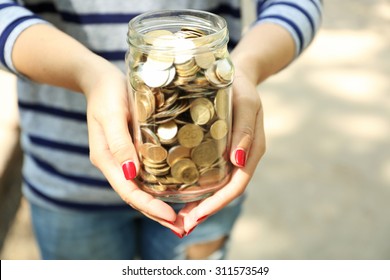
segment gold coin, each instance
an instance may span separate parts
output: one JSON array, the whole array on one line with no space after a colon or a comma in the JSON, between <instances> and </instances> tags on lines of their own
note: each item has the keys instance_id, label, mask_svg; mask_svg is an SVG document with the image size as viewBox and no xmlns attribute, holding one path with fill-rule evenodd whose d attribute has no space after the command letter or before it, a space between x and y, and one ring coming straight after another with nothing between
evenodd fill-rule
<instances>
[{"instance_id":1,"label":"gold coin","mask_svg":"<svg viewBox=\"0 0 390 280\"><path fill-rule=\"evenodd\" d=\"M158 90L154 92L155 99L156 101L156 105L157 109L163 107L165 103L165 96L163 92L159 90Z\"/></svg>"},{"instance_id":2,"label":"gold coin","mask_svg":"<svg viewBox=\"0 0 390 280\"><path fill-rule=\"evenodd\" d=\"M163 36L172 36L173 34L171 31L167 30L154 30L149 32L145 34L144 35L144 41L148 44L153 45L154 41L157 39L162 37Z\"/></svg>"},{"instance_id":3,"label":"gold coin","mask_svg":"<svg viewBox=\"0 0 390 280\"><path fill-rule=\"evenodd\" d=\"M178 140L181 145L185 147L192 148L198 146L202 141L204 135L202 130L198 125L194 124L187 124L180 128L178 134Z\"/></svg>"},{"instance_id":4,"label":"gold coin","mask_svg":"<svg viewBox=\"0 0 390 280\"><path fill-rule=\"evenodd\" d=\"M170 140L174 138L175 138L176 135L178 130L177 125L174 121L169 121L165 123L159 125L157 129L157 134L159 138L163 141L166 140Z\"/></svg>"},{"instance_id":5,"label":"gold coin","mask_svg":"<svg viewBox=\"0 0 390 280\"><path fill-rule=\"evenodd\" d=\"M153 40L153 45L154 49L159 50L171 50L174 46L174 41L178 38L173 34L165 34L167 35L162 35L155 38L155 40ZM172 54L172 52L165 52L168 54Z\"/></svg>"},{"instance_id":6,"label":"gold coin","mask_svg":"<svg viewBox=\"0 0 390 280\"><path fill-rule=\"evenodd\" d=\"M148 158L148 151L149 147L154 146L154 144L150 143L143 143L141 144L140 144L138 148L139 152L143 158Z\"/></svg>"},{"instance_id":7,"label":"gold coin","mask_svg":"<svg viewBox=\"0 0 390 280\"><path fill-rule=\"evenodd\" d=\"M148 106L147 102L146 102L142 100L138 100L137 103L137 109L138 119L140 122L144 122L150 117L149 112Z\"/></svg>"},{"instance_id":8,"label":"gold coin","mask_svg":"<svg viewBox=\"0 0 390 280\"><path fill-rule=\"evenodd\" d=\"M228 126L226 121L224 120L218 120L212 124L210 128L210 133L213 139L218 140L222 139L227 135L228 131Z\"/></svg>"},{"instance_id":9,"label":"gold coin","mask_svg":"<svg viewBox=\"0 0 390 280\"><path fill-rule=\"evenodd\" d=\"M181 173L181 177L184 183L188 184L192 184L196 182L199 178L199 173L196 167L194 166L187 166L185 169L184 167Z\"/></svg>"},{"instance_id":10,"label":"gold coin","mask_svg":"<svg viewBox=\"0 0 390 280\"><path fill-rule=\"evenodd\" d=\"M160 51L155 50L151 50L149 54L146 63L145 61L145 66L157 70L165 70L169 68L173 65L174 57L170 55L165 54Z\"/></svg>"},{"instance_id":11,"label":"gold coin","mask_svg":"<svg viewBox=\"0 0 390 280\"><path fill-rule=\"evenodd\" d=\"M211 118L211 112L206 108L208 107L198 106L190 107L191 117L195 124L202 125L203 125L209 122Z\"/></svg>"},{"instance_id":12,"label":"gold coin","mask_svg":"<svg viewBox=\"0 0 390 280\"><path fill-rule=\"evenodd\" d=\"M142 168L139 173L139 175L143 181L149 182L152 183L157 183L158 181L158 179L153 175L147 172L145 172Z\"/></svg>"},{"instance_id":13,"label":"gold coin","mask_svg":"<svg viewBox=\"0 0 390 280\"><path fill-rule=\"evenodd\" d=\"M207 186L208 185L217 183L223 180L226 176L227 175L225 170L224 169L216 168L209 168L202 172L198 181L201 186L203 185Z\"/></svg>"},{"instance_id":14,"label":"gold coin","mask_svg":"<svg viewBox=\"0 0 390 280\"><path fill-rule=\"evenodd\" d=\"M207 69L212 66L215 61L215 57L213 53L209 51L206 51L195 55L195 59L196 63L199 67L203 69Z\"/></svg>"},{"instance_id":15,"label":"gold coin","mask_svg":"<svg viewBox=\"0 0 390 280\"><path fill-rule=\"evenodd\" d=\"M147 87L143 87L139 90L135 92L136 96L136 99L137 109L139 121L144 122L152 115L155 109L155 99L152 91L150 91Z\"/></svg>"},{"instance_id":16,"label":"gold coin","mask_svg":"<svg viewBox=\"0 0 390 280\"><path fill-rule=\"evenodd\" d=\"M147 166L145 165L144 167L145 171L153 175L157 176L161 176L169 174L170 168L169 166L164 167L160 167L156 168Z\"/></svg>"},{"instance_id":17,"label":"gold coin","mask_svg":"<svg viewBox=\"0 0 390 280\"><path fill-rule=\"evenodd\" d=\"M160 184L148 184L148 188L156 192L162 192L167 190L167 186Z\"/></svg>"},{"instance_id":18,"label":"gold coin","mask_svg":"<svg viewBox=\"0 0 390 280\"><path fill-rule=\"evenodd\" d=\"M193 81L194 84L202 90L206 90L206 89L209 84L209 83L206 77L202 76L197 76ZM194 90L194 86L192 86L192 90Z\"/></svg>"},{"instance_id":19,"label":"gold coin","mask_svg":"<svg viewBox=\"0 0 390 280\"><path fill-rule=\"evenodd\" d=\"M176 179L187 184L194 183L198 180L199 176L199 173L194 162L187 158L177 160L171 168L171 175Z\"/></svg>"},{"instance_id":20,"label":"gold coin","mask_svg":"<svg viewBox=\"0 0 390 280\"><path fill-rule=\"evenodd\" d=\"M225 58L217 61L216 68L215 72L216 72L217 77L221 79L223 82L230 83L232 82L234 73L234 69L232 64L230 60L226 58Z\"/></svg>"},{"instance_id":21,"label":"gold coin","mask_svg":"<svg viewBox=\"0 0 390 280\"><path fill-rule=\"evenodd\" d=\"M216 87L222 87L224 86L220 80L217 76L215 70L216 72L216 65L215 63L205 71L205 76L206 78L210 83L211 84Z\"/></svg>"},{"instance_id":22,"label":"gold coin","mask_svg":"<svg viewBox=\"0 0 390 280\"><path fill-rule=\"evenodd\" d=\"M193 53L196 47L196 46L191 40L185 39L180 39L180 38L174 41L174 50L175 54L174 61L175 64L181 64L185 63L193 58Z\"/></svg>"},{"instance_id":23,"label":"gold coin","mask_svg":"<svg viewBox=\"0 0 390 280\"><path fill-rule=\"evenodd\" d=\"M219 89L217 93L214 101L214 105L217 116L221 119L225 119L228 117L229 111L229 98L228 91L225 89Z\"/></svg>"},{"instance_id":24,"label":"gold coin","mask_svg":"<svg viewBox=\"0 0 390 280\"><path fill-rule=\"evenodd\" d=\"M215 50L214 54L217 59L221 59L224 58L229 57L229 53L227 47L227 46L220 48Z\"/></svg>"},{"instance_id":25,"label":"gold coin","mask_svg":"<svg viewBox=\"0 0 390 280\"><path fill-rule=\"evenodd\" d=\"M195 124L202 125L206 124L207 123L213 118L214 114L214 108L212 102L206 98L198 98L191 102L190 112L191 116L191 117Z\"/></svg>"},{"instance_id":26,"label":"gold coin","mask_svg":"<svg viewBox=\"0 0 390 280\"><path fill-rule=\"evenodd\" d=\"M179 159L185 158L189 158L191 153L191 149L183 146L177 145L179 146L175 146L169 149L167 159L167 163L171 166Z\"/></svg>"},{"instance_id":27,"label":"gold coin","mask_svg":"<svg viewBox=\"0 0 390 280\"><path fill-rule=\"evenodd\" d=\"M183 26L181 29L182 32L184 32L188 33L193 34L197 37L201 37L206 35L205 31L203 31L203 30L196 27L188 26Z\"/></svg>"},{"instance_id":28,"label":"gold coin","mask_svg":"<svg viewBox=\"0 0 390 280\"><path fill-rule=\"evenodd\" d=\"M160 162L164 161L167 157L167 152L165 148L160 145L157 145L149 143L144 143L141 147L141 153L144 157L152 162Z\"/></svg>"},{"instance_id":29,"label":"gold coin","mask_svg":"<svg viewBox=\"0 0 390 280\"><path fill-rule=\"evenodd\" d=\"M141 131L143 138L145 141L146 142L152 143L157 145L160 144L159 138L157 136L150 128L146 127L141 127Z\"/></svg>"},{"instance_id":30,"label":"gold coin","mask_svg":"<svg viewBox=\"0 0 390 280\"><path fill-rule=\"evenodd\" d=\"M161 177L157 178L159 179L159 183L161 184L168 185L173 185L182 183L183 182L179 181L173 177L169 175Z\"/></svg>"},{"instance_id":31,"label":"gold coin","mask_svg":"<svg viewBox=\"0 0 390 280\"><path fill-rule=\"evenodd\" d=\"M192 149L191 156L192 159L197 166L204 167L210 166L217 160L219 156L216 143L215 141L206 141L208 142L204 142Z\"/></svg>"}]
</instances>

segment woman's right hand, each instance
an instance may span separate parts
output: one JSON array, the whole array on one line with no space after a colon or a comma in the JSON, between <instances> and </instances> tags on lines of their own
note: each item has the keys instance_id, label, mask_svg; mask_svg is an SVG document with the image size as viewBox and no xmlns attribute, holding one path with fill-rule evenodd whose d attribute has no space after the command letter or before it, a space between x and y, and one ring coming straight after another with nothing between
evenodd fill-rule
<instances>
[{"instance_id":1,"label":"woman's right hand","mask_svg":"<svg viewBox=\"0 0 390 280\"><path fill-rule=\"evenodd\" d=\"M87 116L89 140L91 162L100 169L110 183L112 187L125 202L148 217L169 228L179 235L183 235L184 231L181 225L174 223L177 219L176 214L172 207L166 203L153 197L139 188L134 179L139 169L139 163L136 152L129 129L131 122L131 116L129 98L127 87L126 79L122 72L109 62L97 56L96 60L97 64L95 74L91 73L87 73L82 84L83 90L87 100Z\"/></svg>"}]
</instances>

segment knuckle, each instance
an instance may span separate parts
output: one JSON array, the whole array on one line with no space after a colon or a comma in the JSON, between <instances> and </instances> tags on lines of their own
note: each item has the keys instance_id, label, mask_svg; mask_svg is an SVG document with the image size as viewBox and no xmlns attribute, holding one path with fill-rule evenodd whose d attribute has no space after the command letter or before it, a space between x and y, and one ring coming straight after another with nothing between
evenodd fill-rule
<instances>
[{"instance_id":1,"label":"knuckle","mask_svg":"<svg viewBox=\"0 0 390 280\"><path fill-rule=\"evenodd\" d=\"M251 125L247 124L240 126L237 130L242 136L242 138L247 138L247 140L252 141L254 140L254 129Z\"/></svg>"},{"instance_id":2,"label":"knuckle","mask_svg":"<svg viewBox=\"0 0 390 280\"><path fill-rule=\"evenodd\" d=\"M123 141L119 140L111 144L110 149L113 156L118 159L125 158L129 154L130 148L131 148L129 144Z\"/></svg>"},{"instance_id":3,"label":"knuckle","mask_svg":"<svg viewBox=\"0 0 390 280\"><path fill-rule=\"evenodd\" d=\"M98 167L98 157L95 152L90 152L89 156L90 162L91 162L93 166Z\"/></svg>"}]
</instances>

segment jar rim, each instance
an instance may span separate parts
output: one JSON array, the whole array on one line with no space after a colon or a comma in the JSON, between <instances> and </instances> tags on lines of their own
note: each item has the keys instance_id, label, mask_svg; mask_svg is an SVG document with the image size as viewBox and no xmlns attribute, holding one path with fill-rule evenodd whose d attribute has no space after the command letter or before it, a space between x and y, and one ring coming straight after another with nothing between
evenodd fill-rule
<instances>
[{"instance_id":1,"label":"jar rim","mask_svg":"<svg viewBox=\"0 0 390 280\"><path fill-rule=\"evenodd\" d=\"M142 48L146 51L152 47L152 46L145 44L143 39L145 34L149 31L156 30L161 30L165 28L172 28L175 26L184 26L179 24L180 23L193 27L195 26L208 31L208 33L201 37L197 38L190 38L195 43L198 41L209 41L211 46L209 47L216 47L226 45L229 39L226 20L222 17L213 13L206 11L191 9L179 9L171 10L167 9L163 10L153 11L140 14L130 20L128 26L127 43L133 47Z\"/></svg>"}]
</instances>

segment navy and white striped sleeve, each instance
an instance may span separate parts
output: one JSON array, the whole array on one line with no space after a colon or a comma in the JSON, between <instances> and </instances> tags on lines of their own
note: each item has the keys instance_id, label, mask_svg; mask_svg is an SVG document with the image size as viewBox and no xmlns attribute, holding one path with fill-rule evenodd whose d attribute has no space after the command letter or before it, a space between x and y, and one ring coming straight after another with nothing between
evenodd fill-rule
<instances>
[{"instance_id":1,"label":"navy and white striped sleeve","mask_svg":"<svg viewBox=\"0 0 390 280\"><path fill-rule=\"evenodd\" d=\"M24 30L32 25L39 23L44 23L45 21L41 19L30 11L19 5L15 1L7 0L0 0L0 69L12 72L17 74L17 71L14 67L12 61L12 50L15 42L18 37Z\"/></svg>"},{"instance_id":2,"label":"navy and white striped sleeve","mask_svg":"<svg viewBox=\"0 0 390 280\"><path fill-rule=\"evenodd\" d=\"M294 40L296 47L296 56L298 56L310 43L313 39L321 23L322 11L322 0L264 0L262 1L257 1L257 23L269 22L277 24L285 28L291 35Z\"/></svg>"}]
</instances>

